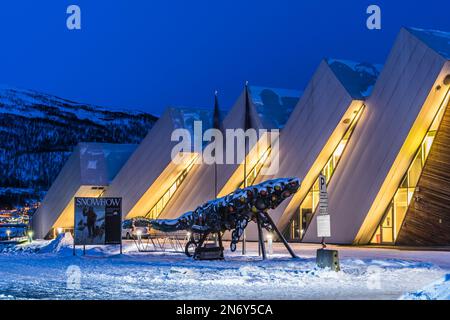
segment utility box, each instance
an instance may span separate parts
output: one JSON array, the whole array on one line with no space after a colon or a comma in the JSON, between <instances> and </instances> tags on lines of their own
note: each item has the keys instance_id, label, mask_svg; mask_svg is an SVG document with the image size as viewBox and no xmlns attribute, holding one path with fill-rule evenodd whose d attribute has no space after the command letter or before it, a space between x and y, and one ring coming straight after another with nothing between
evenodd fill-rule
<instances>
[{"instance_id":1,"label":"utility box","mask_svg":"<svg viewBox=\"0 0 450 320\"><path fill-rule=\"evenodd\" d=\"M338 251L336 250L318 249L317 252L316 262L318 267L321 268L329 268L332 270L337 271L335 272L340 271L340 267L339 260Z\"/></svg>"}]
</instances>

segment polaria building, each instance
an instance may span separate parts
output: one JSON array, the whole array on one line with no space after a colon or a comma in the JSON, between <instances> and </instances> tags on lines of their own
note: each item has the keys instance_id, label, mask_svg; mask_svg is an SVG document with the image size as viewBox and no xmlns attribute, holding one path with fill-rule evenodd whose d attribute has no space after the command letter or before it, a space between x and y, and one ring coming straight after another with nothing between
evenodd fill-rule
<instances>
[{"instance_id":1,"label":"polaria building","mask_svg":"<svg viewBox=\"0 0 450 320\"><path fill-rule=\"evenodd\" d=\"M449 97L450 87L450 33L404 27L400 32L384 65L325 58L304 90L293 90L246 86L228 113L220 111L216 105L214 109L169 107L139 146L83 143L76 148L33 217L33 227L38 238L52 237L56 230L73 229L73 201L76 196L123 197L123 219L137 217L160 218L175 218L217 196L223 196L238 188L273 178L295 176L301 178L301 187L294 196L269 214L289 241L318 242L316 215L319 197L318 178L321 173L326 176L332 237L326 241L338 244L377 244L423 246L450 245L450 122ZM171 140L171 134L177 127L193 132L195 121L201 121L203 133L210 128L235 129L279 130L277 148L265 142L267 137L262 137L245 148L243 163L213 165L198 161L200 150L194 148L175 164L170 158L175 142ZM269 176L260 174L274 152L278 152L279 170ZM257 232L249 226L246 239L256 240Z\"/></svg>"}]
</instances>

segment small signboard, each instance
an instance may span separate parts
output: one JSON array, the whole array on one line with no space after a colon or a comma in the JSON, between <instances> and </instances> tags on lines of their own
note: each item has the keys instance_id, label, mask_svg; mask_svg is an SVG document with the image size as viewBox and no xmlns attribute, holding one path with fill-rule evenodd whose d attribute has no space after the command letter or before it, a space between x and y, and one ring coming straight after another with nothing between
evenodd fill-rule
<instances>
[{"instance_id":1,"label":"small signboard","mask_svg":"<svg viewBox=\"0 0 450 320\"><path fill-rule=\"evenodd\" d=\"M326 178L322 173L319 177L319 214L324 214L322 215L328 214L328 197L326 183Z\"/></svg>"},{"instance_id":2,"label":"small signboard","mask_svg":"<svg viewBox=\"0 0 450 320\"><path fill-rule=\"evenodd\" d=\"M331 237L331 231L330 216L328 213L328 197L326 181L326 177L322 174L320 174L319 179L319 211L317 217L317 233L318 237L322 238Z\"/></svg>"},{"instance_id":3,"label":"small signboard","mask_svg":"<svg viewBox=\"0 0 450 320\"><path fill-rule=\"evenodd\" d=\"M122 198L108 198L76 197L75 201L74 241L74 245L94 245L121 244L121 236L122 214L121 210L122 204Z\"/></svg>"},{"instance_id":4,"label":"small signboard","mask_svg":"<svg viewBox=\"0 0 450 320\"><path fill-rule=\"evenodd\" d=\"M330 215L318 215L317 218L317 231L318 237L322 238L331 237L331 230L330 219Z\"/></svg>"}]
</instances>

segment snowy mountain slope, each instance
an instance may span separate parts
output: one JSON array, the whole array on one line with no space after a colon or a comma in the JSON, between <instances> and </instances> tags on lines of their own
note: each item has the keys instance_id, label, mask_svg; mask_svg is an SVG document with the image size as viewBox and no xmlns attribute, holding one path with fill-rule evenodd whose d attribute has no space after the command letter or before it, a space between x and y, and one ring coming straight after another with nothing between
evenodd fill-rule
<instances>
[{"instance_id":1,"label":"snowy mountain slope","mask_svg":"<svg viewBox=\"0 0 450 320\"><path fill-rule=\"evenodd\" d=\"M339 80L354 99L364 99L370 96L377 79L383 67L383 65L364 62L356 62L347 60L329 59L325 59Z\"/></svg>"},{"instance_id":2,"label":"snowy mountain slope","mask_svg":"<svg viewBox=\"0 0 450 320\"><path fill-rule=\"evenodd\" d=\"M49 187L59 172L74 146L79 142L139 143L158 118L144 112L108 110L107 108L74 102L54 96L30 90L18 89L6 86L0 84L0 208L8 208L14 205L20 205L27 201L38 200Z\"/></svg>"}]
</instances>

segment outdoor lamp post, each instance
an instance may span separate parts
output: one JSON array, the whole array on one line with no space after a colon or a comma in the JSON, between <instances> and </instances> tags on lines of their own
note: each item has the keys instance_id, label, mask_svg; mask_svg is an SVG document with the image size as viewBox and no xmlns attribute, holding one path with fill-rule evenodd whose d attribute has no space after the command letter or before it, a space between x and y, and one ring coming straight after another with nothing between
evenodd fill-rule
<instances>
[{"instance_id":1,"label":"outdoor lamp post","mask_svg":"<svg viewBox=\"0 0 450 320\"><path fill-rule=\"evenodd\" d=\"M273 236L270 232L267 236L268 249L268 253L271 255L273 254Z\"/></svg>"},{"instance_id":2,"label":"outdoor lamp post","mask_svg":"<svg viewBox=\"0 0 450 320\"><path fill-rule=\"evenodd\" d=\"M28 239L29 243L31 243L33 239L33 234L34 234L32 230L29 230L27 234L28 235Z\"/></svg>"}]
</instances>

